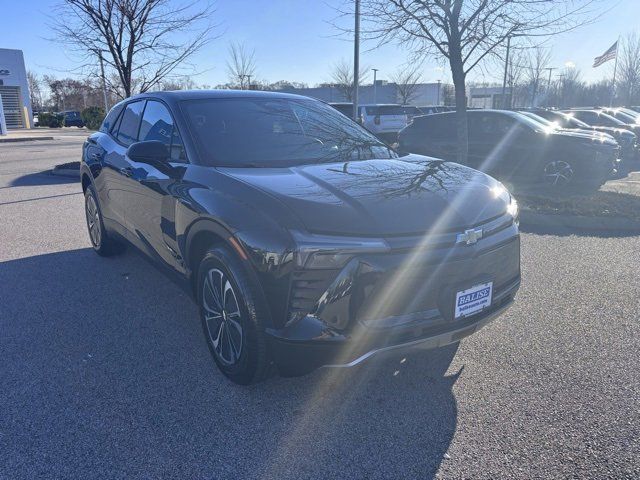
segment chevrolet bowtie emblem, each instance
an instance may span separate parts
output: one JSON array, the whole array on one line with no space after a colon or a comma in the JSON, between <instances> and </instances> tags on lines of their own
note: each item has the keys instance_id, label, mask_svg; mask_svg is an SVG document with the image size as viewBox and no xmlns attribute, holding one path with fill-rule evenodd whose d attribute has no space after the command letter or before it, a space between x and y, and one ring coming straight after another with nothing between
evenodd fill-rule
<instances>
[{"instance_id":1,"label":"chevrolet bowtie emblem","mask_svg":"<svg viewBox=\"0 0 640 480\"><path fill-rule=\"evenodd\" d=\"M468 245L475 244L478 240L482 238L483 234L483 229L467 229L463 233L457 234L456 241L457 244L464 243Z\"/></svg>"}]
</instances>

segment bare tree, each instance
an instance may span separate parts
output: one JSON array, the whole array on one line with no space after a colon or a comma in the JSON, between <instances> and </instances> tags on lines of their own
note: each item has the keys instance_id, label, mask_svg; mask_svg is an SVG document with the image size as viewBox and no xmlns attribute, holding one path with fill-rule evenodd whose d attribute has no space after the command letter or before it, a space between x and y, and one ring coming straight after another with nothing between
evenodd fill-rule
<instances>
[{"instance_id":1,"label":"bare tree","mask_svg":"<svg viewBox=\"0 0 640 480\"><path fill-rule=\"evenodd\" d=\"M530 106L532 107L537 106L537 96L541 89L541 85L544 79L545 71L550 62L551 54L549 50L539 46L535 46L528 51L526 62L526 77L528 85L530 89Z\"/></svg>"},{"instance_id":2,"label":"bare tree","mask_svg":"<svg viewBox=\"0 0 640 480\"><path fill-rule=\"evenodd\" d=\"M97 56L101 54L108 69L112 69L119 84L111 86L114 91L121 90L126 98L136 91L143 92L148 91L183 67L189 58L209 41L212 28L210 21L211 7L198 8L196 0L179 6L173 0L62 0L54 12L52 27L57 35L57 41L79 54L87 65L97 65Z\"/></svg>"},{"instance_id":3,"label":"bare tree","mask_svg":"<svg viewBox=\"0 0 640 480\"><path fill-rule=\"evenodd\" d=\"M397 85L397 90L400 100L403 105L407 105L417 96L419 84L422 81L421 64L409 64L399 70L391 76L391 81Z\"/></svg>"},{"instance_id":4,"label":"bare tree","mask_svg":"<svg viewBox=\"0 0 640 480\"><path fill-rule=\"evenodd\" d=\"M245 81L250 89L251 76L255 79L256 71L255 50L249 51L244 43L235 43L231 42L229 46L229 59L227 63L227 69L231 85L239 85L240 89L244 89Z\"/></svg>"},{"instance_id":5,"label":"bare tree","mask_svg":"<svg viewBox=\"0 0 640 480\"><path fill-rule=\"evenodd\" d=\"M466 109L466 76L488 56L493 54L507 43L508 38L527 36L545 36L567 30L587 21L587 15L594 13L589 9L597 0L363 0L362 5L364 30L367 36L381 43L396 40L413 50L417 56L435 55L448 61L455 89L457 118L458 148L458 161L466 161L468 149L468 131Z\"/></svg>"},{"instance_id":6,"label":"bare tree","mask_svg":"<svg viewBox=\"0 0 640 480\"><path fill-rule=\"evenodd\" d=\"M618 68L619 69L617 89L619 93L619 98L622 103L627 105L640 103L640 38L635 32L625 36L620 54Z\"/></svg>"},{"instance_id":7,"label":"bare tree","mask_svg":"<svg viewBox=\"0 0 640 480\"><path fill-rule=\"evenodd\" d=\"M29 86L30 99L33 110L39 111L43 105L42 82L39 76L33 71L29 70L27 73L27 78Z\"/></svg>"},{"instance_id":8,"label":"bare tree","mask_svg":"<svg viewBox=\"0 0 640 480\"><path fill-rule=\"evenodd\" d=\"M585 84L580 79L581 73L577 68L565 67L559 75L558 86L559 100L558 104L562 107L569 107L578 104L580 99L580 94L585 88Z\"/></svg>"},{"instance_id":9,"label":"bare tree","mask_svg":"<svg viewBox=\"0 0 640 480\"><path fill-rule=\"evenodd\" d=\"M94 106L104 107L104 103L103 94L100 82L96 79L90 79L80 80L72 78L64 78L60 79L46 74L43 78L43 83L49 90L51 94L51 107L58 111L67 110L82 110L87 107Z\"/></svg>"},{"instance_id":10,"label":"bare tree","mask_svg":"<svg viewBox=\"0 0 640 480\"><path fill-rule=\"evenodd\" d=\"M511 93L510 97L509 108L513 108L519 105L520 101L524 89L523 84L526 72L526 54L524 50L520 49L515 49L509 57L509 63L507 71L507 84Z\"/></svg>"},{"instance_id":11,"label":"bare tree","mask_svg":"<svg viewBox=\"0 0 640 480\"><path fill-rule=\"evenodd\" d=\"M159 89L164 91L177 90L192 90L200 88L192 78L188 76L179 77L179 78L164 80L160 82Z\"/></svg>"},{"instance_id":12,"label":"bare tree","mask_svg":"<svg viewBox=\"0 0 640 480\"><path fill-rule=\"evenodd\" d=\"M353 67L351 63L343 59L334 65L330 75L334 86L344 98L347 102L352 102L354 97L355 89ZM359 83L361 84L365 82L368 77L369 68L365 66L360 68L359 77Z\"/></svg>"}]
</instances>

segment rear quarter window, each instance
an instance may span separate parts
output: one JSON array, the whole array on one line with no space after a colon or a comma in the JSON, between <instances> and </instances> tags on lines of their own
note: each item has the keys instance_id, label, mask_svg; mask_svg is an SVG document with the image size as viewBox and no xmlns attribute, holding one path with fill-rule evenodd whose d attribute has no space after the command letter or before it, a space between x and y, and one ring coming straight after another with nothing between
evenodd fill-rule
<instances>
[{"instance_id":1,"label":"rear quarter window","mask_svg":"<svg viewBox=\"0 0 640 480\"><path fill-rule=\"evenodd\" d=\"M117 120L119 115L122 110L122 105L115 105L109 112L103 121L99 131L105 133L109 133L112 128Z\"/></svg>"}]
</instances>

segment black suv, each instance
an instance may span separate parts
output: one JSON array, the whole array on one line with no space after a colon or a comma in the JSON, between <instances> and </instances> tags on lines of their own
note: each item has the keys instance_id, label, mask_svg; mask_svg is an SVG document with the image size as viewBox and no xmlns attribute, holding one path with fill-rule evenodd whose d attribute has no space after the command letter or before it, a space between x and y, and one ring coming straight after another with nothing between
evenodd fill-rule
<instances>
[{"instance_id":1,"label":"black suv","mask_svg":"<svg viewBox=\"0 0 640 480\"><path fill-rule=\"evenodd\" d=\"M590 133L568 132L545 127L540 123L518 112L495 110L473 110L468 112L469 147L467 161L469 166L521 185L544 184L554 187L565 186L569 184L596 189L608 179L616 167L619 147L613 139L599 138ZM449 112L416 117L413 122L399 133L399 150L404 153L416 153L455 161L457 156L456 113Z\"/></svg>"},{"instance_id":2,"label":"black suv","mask_svg":"<svg viewBox=\"0 0 640 480\"><path fill-rule=\"evenodd\" d=\"M637 136L640 135L640 124L630 123L620 120L601 110L595 109L571 109L564 112L572 115L576 118L592 126L604 126L623 129L627 130L636 134Z\"/></svg>"},{"instance_id":3,"label":"black suv","mask_svg":"<svg viewBox=\"0 0 640 480\"><path fill-rule=\"evenodd\" d=\"M511 305L520 283L520 248L516 202L498 181L471 168L414 155L402 158L353 121L322 102L294 95L229 90L151 93L130 98L114 107L99 130L84 143L81 170L87 224L93 249L102 256L116 253L129 241L189 288L198 304L205 337L217 366L234 382L249 383L263 378L273 366L288 375L304 373L321 365L352 366L381 351L410 346L436 347L455 342L479 329Z\"/></svg>"},{"instance_id":4,"label":"black suv","mask_svg":"<svg viewBox=\"0 0 640 480\"><path fill-rule=\"evenodd\" d=\"M577 118L570 111L565 113L557 110L537 109L527 110L554 123L561 129L590 131L588 130L604 133L610 135L617 141L621 148L621 157L624 161L637 159L638 151L637 135L631 131L626 129L612 126L590 125Z\"/></svg>"},{"instance_id":5,"label":"black suv","mask_svg":"<svg viewBox=\"0 0 640 480\"><path fill-rule=\"evenodd\" d=\"M84 122L79 111L66 111L62 113L64 120L64 126L69 127L74 126L80 128L85 126Z\"/></svg>"}]
</instances>

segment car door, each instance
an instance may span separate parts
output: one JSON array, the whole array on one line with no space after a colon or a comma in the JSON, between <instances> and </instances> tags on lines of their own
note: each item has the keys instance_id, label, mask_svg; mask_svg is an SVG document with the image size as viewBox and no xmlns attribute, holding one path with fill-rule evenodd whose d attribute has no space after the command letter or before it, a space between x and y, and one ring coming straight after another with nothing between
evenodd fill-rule
<instances>
[{"instance_id":1,"label":"car door","mask_svg":"<svg viewBox=\"0 0 640 480\"><path fill-rule=\"evenodd\" d=\"M136 139L143 107L145 101L135 101L126 105L115 124L109 135L104 137L101 141L103 150L102 157L102 170L99 176L103 179L98 186L100 199L103 206L103 216L117 224L124 233L129 228L126 217L130 194L135 185L131 177L130 165L126 158L126 150Z\"/></svg>"},{"instance_id":2,"label":"car door","mask_svg":"<svg viewBox=\"0 0 640 480\"><path fill-rule=\"evenodd\" d=\"M130 178L136 182L128 211L128 221L130 225L131 241L152 257L157 257L165 263L178 270L182 270L181 260L177 255L178 250L176 242L175 223L175 214L177 197L174 193L179 191L186 168L186 157L181 137L168 107L159 100L149 99L146 103L138 135L138 141L159 141L166 145L171 155L166 162L137 162L127 157L132 174Z\"/></svg>"}]
</instances>

